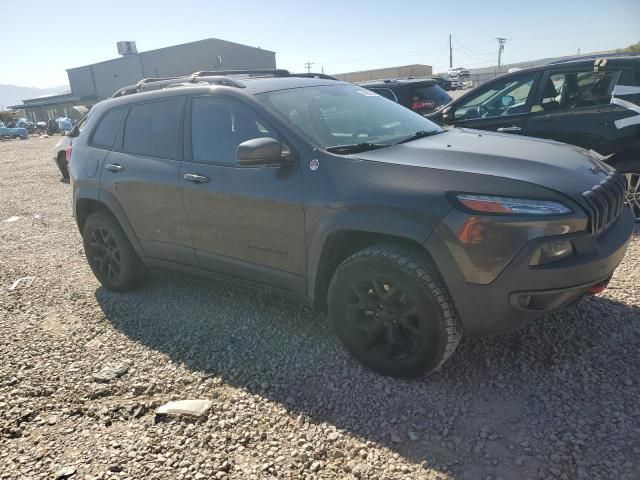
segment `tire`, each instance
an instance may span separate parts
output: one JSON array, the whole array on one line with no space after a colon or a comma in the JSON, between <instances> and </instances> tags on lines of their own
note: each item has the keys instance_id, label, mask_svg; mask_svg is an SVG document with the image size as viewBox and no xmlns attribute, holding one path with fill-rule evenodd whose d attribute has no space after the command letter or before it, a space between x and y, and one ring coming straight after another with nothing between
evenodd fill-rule
<instances>
[{"instance_id":1,"label":"tire","mask_svg":"<svg viewBox=\"0 0 640 480\"><path fill-rule=\"evenodd\" d=\"M627 184L626 203L628 203L634 214L636 222L640 222L640 160L627 160L615 164L614 166L618 172L624 174L627 180Z\"/></svg>"},{"instance_id":2,"label":"tire","mask_svg":"<svg viewBox=\"0 0 640 480\"><path fill-rule=\"evenodd\" d=\"M145 275L146 269L135 252L124 232L115 218L108 211L100 210L89 215L85 222L83 229L83 241L86 257L90 267L97 279L107 290L120 292L130 290L136 287Z\"/></svg>"},{"instance_id":3,"label":"tire","mask_svg":"<svg viewBox=\"0 0 640 480\"><path fill-rule=\"evenodd\" d=\"M329 287L329 315L337 335L347 350L366 367L381 374L401 378L415 378L435 371L452 355L462 337L462 329L446 288L435 267L425 252L399 245L384 244L366 248L350 256L336 269Z\"/></svg>"},{"instance_id":4,"label":"tire","mask_svg":"<svg viewBox=\"0 0 640 480\"><path fill-rule=\"evenodd\" d=\"M57 162L57 164L62 175L64 179L69 179L70 177L69 178L68 164L66 160L66 154L67 153L63 152L62 153L58 155Z\"/></svg>"}]
</instances>

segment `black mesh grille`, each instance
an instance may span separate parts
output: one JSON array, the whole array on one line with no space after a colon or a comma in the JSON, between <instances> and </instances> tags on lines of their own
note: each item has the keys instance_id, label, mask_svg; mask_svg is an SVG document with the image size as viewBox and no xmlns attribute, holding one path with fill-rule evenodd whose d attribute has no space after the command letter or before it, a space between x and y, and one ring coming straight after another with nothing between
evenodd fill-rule
<instances>
[{"instance_id":1,"label":"black mesh grille","mask_svg":"<svg viewBox=\"0 0 640 480\"><path fill-rule=\"evenodd\" d=\"M588 211L590 222L590 228L594 235L598 235L607 229L619 216L624 206L624 199L626 187L626 181L623 176L613 171L601 182L590 190L582 193L588 205Z\"/></svg>"}]
</instances>

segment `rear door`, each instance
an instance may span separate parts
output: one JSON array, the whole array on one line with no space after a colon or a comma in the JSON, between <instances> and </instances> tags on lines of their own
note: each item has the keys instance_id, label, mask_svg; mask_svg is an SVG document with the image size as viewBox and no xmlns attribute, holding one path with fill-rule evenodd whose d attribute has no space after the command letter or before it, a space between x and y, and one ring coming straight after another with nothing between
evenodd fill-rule
<instances>
[{"instance_id":1,"label":"rear door","mask_svg":"<svg viewBox=\"0 0 640 480\"><path fill-rule=\"evenodd\" d=\"M540 90L537 94L526 129L526 134L531 136L551 139L580 146L587 149L593 149L603 154L611 153L612 148L619 147L626 133L615 128L614 121L627 115L627 110L611 103L613 90L621 77L622 69L571 68L567 69L548 71L542 77Z\"/></svg>"},{"instance_id":2,"label":"rear door","mask_svg":"<svg viewBox=\"0 0 640 480\"><path fill-rule=\"evenodd\" d=\"M290 290L305 294L306 252L301 176L298 165L239 166L236 154L238 145L247 140L260 137L269 137L284 140L255 110L239 100L222 96L199 96L191 98L187 112L185 131L185 159L180 178L181 187L192 233L198 266L217 272Z\"/></svg>"},{"instance_id":3,"label":"rear door","mask_svg":"<svg viewBox=\"0 0 640 480\"><path fill-rule=\"evenodd\" d=\"M190 265L194 264L194 255L188 223L179 188L179 180L182 151L182 130L185 99L180 96L166 99L133 104L123 118L115 148L104 161L101 174L102 189L115 197L122 207L147 256L176 263Z\"/></svg>"},{"instance_id":4,"label":"rear door","mask_svg":"<svg viewBox=\"0 0 640 480\"><path fill-rule=\"evenodd\" d=\"M473 93L460 102L452 106L448 113L448 122L456 126L520 134L524 134L536 84L540 76L539 72L524 72L518 75L511 75L507 78L498 78L480 87Z\"/></svg>"}]
</instances>

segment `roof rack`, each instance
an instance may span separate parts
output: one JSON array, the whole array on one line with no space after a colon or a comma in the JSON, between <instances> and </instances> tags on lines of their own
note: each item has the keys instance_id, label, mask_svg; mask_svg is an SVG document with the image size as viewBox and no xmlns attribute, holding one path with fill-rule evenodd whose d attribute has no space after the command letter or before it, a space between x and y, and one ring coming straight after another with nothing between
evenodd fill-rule
<instances>
[{"instance_id":1,"label":"roof rack","mask_svg":"<svg viewBox=\"0 0 640 480\"><path fill-rule=\"evenodd\" d=\"M189 75L168 77L150 78L145 78L132 85L123 87L114 93L111 98L115 98L145 91L158 90L165 88L181 86L195 85L201 82L206 82L206 83L239 88L244 88L247 86L231 76L266 77L270 76L279 77L316 78L330 80L338 80L337 78L320 73L291 73L287 70L281 69L257 69L253 70L229 70L207 71L199 71Z\"/></svg>"},{"instance_id":2,"label":"roof rack","mask_svg":"<svg viewBox=\"0 0 640 480\"><path fill-rule=\"evenodd\" d=\"M236 75L259 76L269 76L286 77L291 75L289 71L284 69L251 69L249 70L226 70L204 71L195 72L192 76L219 76Z\"/></svg>"}]
</instances>

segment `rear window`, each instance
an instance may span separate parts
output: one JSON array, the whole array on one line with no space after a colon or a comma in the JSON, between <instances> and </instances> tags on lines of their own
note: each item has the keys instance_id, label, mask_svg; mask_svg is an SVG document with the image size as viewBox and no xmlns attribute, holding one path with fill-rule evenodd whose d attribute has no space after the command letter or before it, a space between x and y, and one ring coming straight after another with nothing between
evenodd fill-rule
<instances>
[{"instance_id":1,"label":"rear window","mask_svg":"<svg viewBox=\"0 0 640 480\"><path fill-rule=\"evenodd\" d=\"M178 158L178 146L180 117L182 100L181 98L132 106L126 121L124 136L124 151L131 154L162 158Z\"/></svg>"},{"instance_id":2,"label":"rear window","mask_svg":"<svg viewBox=\"0 0 640 480\"><path fill-rule=\"evenodd\" d=\"M411 97L413 101L426 100L430 100L438 102L440 104L448 103L451 99L447 92L438 85L431 86L424 86L412 87L409 89Z\"/></svg>"},{"instance_id":3,"label":"rear window","mask_svg":"<svg viewBox=\"0 0 640 480\"><path fill-rule=\"evenodd\" d=\"M90 144L99 148L111 149L113 146L118 127L122 117L124 110L123 108L118 108L108 112L103 116L95 130ZM81 132L84 127L85 122L83 118L77 125L78 132Z\"/></svg>"}]
</instances>

